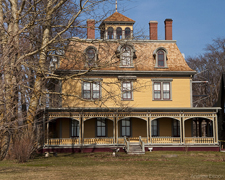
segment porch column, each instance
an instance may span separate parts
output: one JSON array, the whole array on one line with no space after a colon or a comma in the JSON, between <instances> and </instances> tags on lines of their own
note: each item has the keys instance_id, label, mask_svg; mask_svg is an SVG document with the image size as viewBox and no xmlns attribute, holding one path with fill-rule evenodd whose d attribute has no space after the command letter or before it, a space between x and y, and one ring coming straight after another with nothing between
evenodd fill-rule
<instances>
[{"instance_id":1,"label":"porch column","mask_svg":"<svg viewBox=\"0 0 225 180\"><path fill-rule=\"evenodd\" d=\"M182 140L184 140L181 142L185 144L185 121L183 116L182 119L182 124L183 132L182 130L183 134Z\"/></svg>"},{"instance_id":2,"label":"porch column","mask_svg":"<svg viewBox=\"0 0 225 180\"><path fill-rule=\"evenodd\" d=\"M82 135L81 142L82 140L81 144L84 144L84 119L82 114Z\"/></svg>"},{"instance_id":3,"label":"porch column","mask_svg":"<svg viewBox=\"0 0 225 180\"><path fill-rule=\"evenodd\" d=\"M181 139L180 143L182 143L182 138L183 140L182 133L182 118L180 116L180 123L179 121L180 125L180 141Z\"/></svg>"},{"instance_id":4,"label":"porch column","mask_svg":"<svg viewBox=\"0 0 225 180\"><path fill-rule=\"evenodd\" d=\"M45 113L44 111L43 118L43 133L44 131L43 140L43 146L45 143L45 121L46 121L45 117Z\"/></svg>"},{"instance_id":5,"label":"porch column","mask_svg":"<svg viewBox=\"0 0 225 180\"><path fill-rule=\"evenodd\" d=\"M49 146L49 120L47 123L47 143Z\"/></svg>"},{"instance_id":6,"label":"porch column","mask_svg":"<svg viewBox=\"0 0 225 180\"><path fill-rule=\"evenodd\" d=\"M150 131L149 136L150 134L149 138L150 136L150 143L152 143L151 135L152 137L151 132L151 115L150 113L149 122L149 127Z\"/></svg>"},{"instance_id":7,"label":"porch column","mask_svg":"<svg viewBox=\"0 0 225 180\"><path fill-rule=\"evenodd\" d=\"M116 141L116 136L115 138L116 132L115 133L116 130L116 126L115 128L116 122L115 123L116 119L115 115L113 115L113 142L115 145Z\"/></svg>"},{"instance_id":8,"label":"porch column","mask_svg":"<svg viewBox=\"0 0 225 180\"><path fill-rule=\"evenodd\" d=\"M79 117L79 122L80 120L79 125L79 144L81 144L82 140L82 129L81 131L82 125L81 127L82 119L80 114Z\"/></svg>"},{"instance_id":9,"label":"porch column","mask_svg":"<svg viewBox=\"0 0 225 180\"><path fill-rule=\"evenodd\" d=\"M215 124L215 140L217 144L218 142L218 127L217 116L216 114L214 118Z\"/></svg>"},{"instance_id":10,"label":"porch column","mask_svg":"<svg viewBox=\"0 0 225 180\"><path fill-rule=\"evenodd\" d=\"M149 131L149 124L148 126L149 122L148 124L149 120L148 115L147 116L147 123L146 121L147 128L146 126L147 130L147 142L148 144Z\"/></svg>"},{"instance_id":11,"label":"porch column","mask_svg":"<svg viewBox=\"0 0 225 180\"><path fill-rule=\"evenodd\" d=\"M118 145L118 114L117 114L115 119L116 133L116 142Z\"/></svg>"}]
</instances>

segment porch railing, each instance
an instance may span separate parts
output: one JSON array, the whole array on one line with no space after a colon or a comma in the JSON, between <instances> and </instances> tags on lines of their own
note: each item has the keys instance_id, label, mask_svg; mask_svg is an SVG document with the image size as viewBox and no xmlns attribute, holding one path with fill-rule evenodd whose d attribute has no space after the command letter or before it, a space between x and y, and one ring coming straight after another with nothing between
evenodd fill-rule
<instances>
[{"instance_id":1,"label":"porch railing","mask_svg":"<svg viewBox=\"0 0 225 180\"><path fill-rule=\"evenodd\" d=\"M181 143L181 138L179 137L152 137L151 139L151 143L154 144L170 144ZM150 143L150 140L149 141Z\"/></svg>"},{"instance_id":2,"label":"porch railing","mask_svg":"<svg viewBox=\"0 0 225 180\"><path fill-rule=\"evenodd\" d=\"M212 137L186 137L185 140L185 144L213 144L214 142L214 138Z\"/></svg>"},{"instance_id":3,"label":"porch railing","mask_svg":"<svg viewBox=\"0 0 225 180\"><path fill-rule=\"evenodd\" d=\"M139 143L142 149L142 152L145 152L145 144L140 135L139 137Z\"/></svg>"},{"instance_id":4,"label":"porch railing","mask_svg":"<svg viewBox=\"0 0 225 180\"><path fill-rule=\"evenodd\" d=\"M114 144L114 138L112 137L106 137L102 138L84 138L84 144Z\"/></svg>"},{"instance_id":5,"label":"porch railing","mask_svg":"<svg viewBox=\"0 0 225 180\"><path fill-rule=\"evenodd\" d=\"M76 145L80 144L80 139L78 138L52 138L48 140L48 144L51 145Z\"/></svg>"}]
</instances>

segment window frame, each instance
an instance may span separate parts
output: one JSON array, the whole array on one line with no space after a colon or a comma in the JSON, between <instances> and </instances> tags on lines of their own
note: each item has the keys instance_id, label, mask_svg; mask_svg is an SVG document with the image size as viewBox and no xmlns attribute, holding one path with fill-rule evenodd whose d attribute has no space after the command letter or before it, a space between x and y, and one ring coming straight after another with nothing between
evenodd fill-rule
<instances>
[{"instance_id":1,"label":"window frame","mask_svg":"<svg viewBox=\"0 0 225 180\"><path fill-rule=\"evenodd\" d=\"M172 99L172 83L173 79L152 79L152 100L155 101L171 101ZM161 90L155 89L155 84L159 84L160 85L160 89ZM166 87L163 85L168 84L169 86L169 88L167 89L163 88ZM161 96L158 98L154 95L158 94ZM166 99L165 94L168 94L169 97L167 98Z\"/></svg>"},{"instance_id":2,"label":"window frame","mask_svg":"<svg viewBox=\"0 0 225 180\"><path fill-rule=\"evenodd\" d=\"M173 137L180 137L180 121L175 119L171 119L173 120L172 123L172 127Z\"/></svg>"},{"instance_id":3,"label":"window frame","mask_svg":"<svg viewBox=\"0 0 225 180\"><path fill-rule=\"evenodd\" d=\"M101 84L100 80L83 80L82 83L82 98L88 100L100 100L101 98ZM94 95L97 90L94 90L94 85L97 84L98 84L98 98L95 98ZM88 90L85 89L85 84L89 84L90 89ZM90 95L88 96L90 97L85 97L85 91L88 91Z\"/></svg>"},{"instance_id":4,"label":"window frame","mask_svg":"<svg viewBox=\"0 0 225 180\"><path fill-rule=\"evenodd\" d=\"M97 60L98 52L96 47L92 46L88 46L85 50L84 52L85 54L85 59L86 63L85 61L85 66L90 68L91 67L96 67L97 65ZM88 51L89 51L92 50L94 51L94 57L92 59L93 62L90 64L91 61L89 60Z\"/></svg>"},{"instance_id":5,"label":"window frame","mask_svg":"<svg viewBox=\"0 0 225 180\"><path fill-rule=\"evenodd\" d=\"M133 53L132 48L129 46L126 45L121 47L120 58L120 66L123 67L133 67L133 55L132 57ZM129 48L129 56L124 53L127 53L126 50L127 52L126 48ZM129 58L129 64L127 63L128 61L125 59L128 59ZM126 49L125 50L125 51L122 50Z\"/></svg>"},{"instance_id":6,"label":"window frame","mask_svg":"<svg viewBox=\"0 0 225 180\"><path fill-rule=\"evenodd\" d=\"M132 101L133 99L133 81L127 80L125 80L121 82L121 100L126 101ZM130 86L130 90L128 90L124 89L124 84L128 84L129 82ZM130 98L128 98L124 97L125 92L126 94L130 94Z\"/></svg>"},{"instance_id":7,"label":"window frame","mask_svg":"<svg viewBox=\"0 0 225 180\"><path fill-rule=\"evenodd\" d=\"M168 68L167 63L167 56L168 52L164 47L161 47L157 48L155 51L154 49L153 56L154 56L156 61L155 66L155 68ZM160 54L158 53L163 53L163 59L160 59ZM160 65L160 61L161 63L164 65Z\"/></svg>"},{"instance_id":8,"label":"window frame","mask_svg":"<svg viewBox=\"0 0 225 180\"><path fill-rule=\"evenodd\" d=\"M71 137L79 137L79 132L80 130L79 125L79 121L78 121L74 119L72 119L71 122Z\"/></svg>"},{"instance_id":9,"label":"window frame","mask_svg":"<svg viewBox=\"0 0 225 180\"><path fill-rule=\"evenodd\" d=\"M115 39L114 38L114 31L113 27L108 27L107 30L107 39ZM112 29L112 35L110 35L109 31L110 33L109 29ZM110 37L111 37L112 38L110 38Z\"/></svg>"},{"instance_id":10,"label":"window frame","mask_svg":"<svg viewBox=\"0 0 225 180\"><path fill-rule=\"evenodd\" d=\"M131 37L131 29L128 27L125 28L125 39L130 39ZM128 30L129 28L129 34L126 33L127 31L126 30Z\"/></svg>"},{"instance_id":11,"label":"window frame","mask_svg":"<svg viewBox=\"0 0 225 180\"><path fill-rule=\"evenodd\" d=\"M122 38L122 28L121 27L117 27L116 30L116 39L123 39ZM120 33L119 35L119 31L120 29ZM118 38L118 37L119 37L120 38Z\"/></svg>"},{"instance_id":12,"label":"window frame","mask_svg":"<svg viewBox=\"0 0 225 180\"><path fill-rule=\"evenodd\" d=\"M131 133L132 128L131 123L131 118L124 118L126 119L122 119L121 122L121 137L127 136L125 137L131 137L132 135L132 131ZM129 128L129 135L127 132L127 128ZM125 128L125 132L123 134L123 128ZM125 125L123 125L123 121L125 121ZM129 122L129 125L126 124L126 122Z\"/></svg>"},{"instance_id":13,"label":"window frame","mask_svg":"<svg viewBox=\"0 0 225 180\"><path fill-rule=\"evenodd\" d=\"M159 122L156 118L155 120L152 120L151 123L151 137L155 137L159 136ZM156 124L153 124L153 122L156 122ZM155 125L156 128L154 128Z\"/></svg>"},{"instance_id":14,"label":"window frame","mask_svg":"<svg viewBox=\"0 0 225 180\"><path fill-rule=\"evenodd\" d=\"M97 118L96 121L96 137L107 137L107 119L105 118ZM98 134L98 129L101 128L101 132L99 136ZM99 121L101 124L100 126L98 123ZM101 123L104 121L104 124ZM102 133L103 131L104 133L105 134ZM104 132L103 130L104 128Z\"/></svg>"}]
</instances>

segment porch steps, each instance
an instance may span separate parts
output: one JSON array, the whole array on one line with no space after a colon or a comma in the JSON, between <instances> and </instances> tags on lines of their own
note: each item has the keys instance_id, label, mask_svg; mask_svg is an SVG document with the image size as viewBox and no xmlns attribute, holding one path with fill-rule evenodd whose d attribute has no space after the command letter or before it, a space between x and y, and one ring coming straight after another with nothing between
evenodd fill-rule
<instances>
[{"instance_id":1,"label":"porch steps","mask_svg":"<svg viewBox=\"0 0 225 180\"><path fill-rule=\"evenodd\" d=\"M126 151L126 153L132 155L137 154L141 155L139 154L145 154L145 151L142 151L142 149L140 145L135 143L133 143L129 145L129 151Z\"/></svg>"}]
</instances>

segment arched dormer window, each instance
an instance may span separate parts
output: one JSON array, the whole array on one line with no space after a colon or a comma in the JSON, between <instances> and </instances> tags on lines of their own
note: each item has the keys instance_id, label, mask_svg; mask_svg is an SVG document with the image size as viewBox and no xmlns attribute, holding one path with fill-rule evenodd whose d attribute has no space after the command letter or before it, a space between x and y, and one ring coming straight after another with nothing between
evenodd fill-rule
<instances>
[{"instance_id":1,"label":"arched dormer window","mask_svg":"<svg viewBox=\"0 0 225 180\"><path fill-rule=\"evenodd\" d=\"M113 39L113 29L114 28L110 27L108 29L108 39Z\"/></svg>"},{"instance_id":2,"label":"arched dormer window","mask_svg":"<svg viewBox=\"0 0 225 180\"><path fill-rule=\"evenodd\" d=\"M131 31L129 27L128 27L126 28L125 29L125 38L128 39L131 37Z\"/></svg>"},{"instance_id":3,"label":"arched dormer window","mask_svg":"<svg viewBox=\"0 0 225 180\"><path fill-rule=\"evenodd\" d=\"M156 49L153 53L154 56L156 61L155 68L168 68L167 63L167 55L168 53L166 49L162 47L160 47Z\"/></svg>"},{"instance_id":4,"label":"arched dormer window","mask_svg":"<svg viewBox=\"0 0 225 180\"><path fill-rule=\"evenodd\" d=\"M124 66L131 66L132 64L132 55L131 57L132 53L131 48L128 46L123 46L121 50L121 65Z\"/></svg>"},{"instance_id":5,"label":"arched dormer window","mask_svg":"<svg viewBox=\"0 0 225 180\"><path fill-rule=\"evenodd\" d=\"M87 47L89 48L86 48L85 52L86 56L86 64L89 68L90 67L96 66L97 56L97 49L95 47L91 46Z\"/></svg>"},{"instance_id":6,"label":"arched dormer window","mask_svg":"<svg viewBox=\"0 0 225 180\"><path fill-rule=\"evenodd\" d=\"M116 29L116 33L117 39L121 39L122 37L122 29L123 28L119 27Z\"/></svg>"},{"instance_id":7,"label":"arched dormer window","mask_svg":"<svg viewBox=\"0 0 225 180\"><path fill-rule=\"evenodd\" d=\"M133 67L133 59L137 58L135 53L136 51L133 45L129 43L125 43L127 44L120 44L117 49L115 53L116 53L117 57L120 58L120 66L123 67Z\"/></svg>"}]
</instances>

